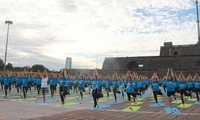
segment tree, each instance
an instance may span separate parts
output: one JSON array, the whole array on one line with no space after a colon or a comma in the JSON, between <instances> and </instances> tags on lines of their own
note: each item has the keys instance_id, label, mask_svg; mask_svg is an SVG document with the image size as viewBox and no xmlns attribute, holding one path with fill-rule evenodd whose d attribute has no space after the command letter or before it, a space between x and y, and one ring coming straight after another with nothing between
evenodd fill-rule
<instances>
[{"instance_id":1,"label":"tree","mask_svg":"<svg viewBox=\"0 0 200 120\"><path fill-rule=\"evenodd\" d=\"M9 62L6 66L6 70L12 70L13 69L13 65L10 63Z\"/></svg>"},{"instance_id":2,"label":"tree","mask_svg":"<svg viewBox=\"0 0 200 120\"><path fill-rule=\"evenodd\" d=\"M2 71L4 68L4 63L2 59L0 57L0 70Z\"/></svg>"},{"instance_id":3,"label":"tree","mask_svg":"<svg viewBox=\"0 0 200 120\"><path fill-rule=\"evenodd\" d=\"M37 72L38 70L42 72L43 72L46 68L48 72L49 70L47 68L42 65L38 64L34 64L36 65L33 65L31 69L32 69L33 72Z\"/></svg>"}]
</instances>

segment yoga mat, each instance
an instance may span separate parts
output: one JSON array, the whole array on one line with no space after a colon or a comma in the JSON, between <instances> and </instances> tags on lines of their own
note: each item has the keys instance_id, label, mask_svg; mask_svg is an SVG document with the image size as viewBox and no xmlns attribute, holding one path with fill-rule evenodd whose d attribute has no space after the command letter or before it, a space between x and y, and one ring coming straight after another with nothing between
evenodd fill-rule
<instances>
[{"instance_id":1,"label":"yoga mat","mask_svg":"<svg viewBox=\"0 0 200 120\"><path fill-rule=\"evenodd\" d=\"M191 100L191 98L187 98L188 101L191 101L194 102L198 100L196 98L192 98Z\"/></svg>"},{"instance_id":2,"label":"yoga mat","mask_svg":"<svg viewBox=\"0 0 200 120\"><path fill-rule=\"evenodd\" d=\"M161 96L157 96L157 99L163 99L163 97ZM151 99L155 99L154 98L152 95Z\"/></svg>"},{"instance_id":3,"label":"yoga mat","mask_svg":"<svg viewBox=\"0 0 200 120\"><path fill-rule=\"evenodd\" d=\"M27 93L33 94L37 94L39 92L35 91L32 91Z\"/></svg>"},{"instance_id":4,"label":"yoga mat","mask_svg":"<svg viewBox=\"0 0 200 120\"><path fill-rule=\"evenodd\" d=\"M36 104L52 104L58 102L59 102L59 100L51 99L50 100L46 100L45 102L42 100L36 100L31 102L31 103Z\"/></svg>"},{"instance_id":5,"label":"yoga mat","mask_svg":"<svg viewBox=\"0 0 200 120\"><path fill-rule=\"evenodd\" d=\"M73 106L81 104L82 103L76 102L67 102L69 103L55 105L55 106L62 107L63 106L64 107L69 106Z\"/></svg>"},{"instance_id":6,"label":"yoga mat","mask_svg":"<svg viewBox=\"0 0 200 120\"><path fill-rule=\"evenodd\" d=\"M165 111L167 114L178 115L181 113L178 108L172 107L174 108L167 107L163 108L165 109Z\"/></svg>"},{"instance_id":7,"label":"yoga mat","mask_svg":"<svg viewBox=\"0 0 200 120\"><path fill-rule=\"evenodd\" d=\"M182 104L177 107L184 108L188 108L192 106L192 104Z\"/></svg>"},{"instance_id":8,"label":"yoga mat","mask_svg":"<svg viewBox=\"0 0 200 120\"><path fill-rule=\"evenodd\" d=\"M107 108L111 106L109 105L101 104L102 105L97 105L97 107L93 108L89 108L92 110L97 110Z\"/></svg>"},{"instance_id":9,"label":"yoga mat","mask_svg":"<svg viewBox=\"0 0 200 120\"><path fill-rule=\"evenodd\" d=\"M101 97L103 98L99 98L104 100L113 99L113 97L111 97L107 98L109 97ZM92 97L91 96L91 98L92 98Z\"/></svg>"},{"instance_id":10,"label":"yoga mat","mask_svg":"<svg viewBox=\"0 0 200 120\"><path fill-rule=\"evenodd\" d=\"M81 99L81 97L79 96L66 96L65 99L68 100L72 100ZM83 98L84 100L84 97Z\"/></svg>"},{"instance_id":11,"label":"yoga mat","mask_svg":"<svg viewBox=\"0 0 200 120\"><path fill-rule=\"evenodd\" d=\"M122 110L124 112L134 112L138 111L141 107L139 106L130 106Z\"/></svg>"},{"instance_id":12,"label":"yoga mat","mask_svg":"<svg viewBox=\"0 0 200 120\"><path fill-rule=\"evenodd\" d=\"M54 93L54 96L60 96L60 94L58 93Z\"/></svg>"},{"instance_id":13,"label":"yoga mat","mask_svg":"<svg viewBox=\"0 0 200 120\"><path fill-rule=\"evenodd\" d=\"M99 100L96 102L106 102L108 100ZM95 101L92 100L90 101L86 101L92 103Z\"/></svg>"},{"instance_id":14,"label":"yoga mat","mask_svg":"<svg viewBox=\"0 0 200 120\"><path fill-rule=\"evenodd\" d=\"M51 97L51 94L47 94L44 96Z\"/></svg>"},{"instance_id":15,"label":"yoga mat","mask_svg":"<svg viewBox=\"0 0 200 120\"><path fill-rule=\"evenodd\" d=\"M132 102L131 105L134 106L140 105L144 103L145 102L140 101L138 102ZM129 105L129 103L125 104L128 105Z\"/></svg>"},{"instance_id":16,"label":"yoga mat","mask_svg":"<svg viewBox=\"0 0 200 120\"><path fill-rule=\"evenodd\" d=\"M21 99L17 99L17 101L25 101L36 100L36 98L27 98L23 99L25 98L19 98Z\"/></svg>"},{"instance_id":17,"label":"yoga mat","mask_svg":"<svg viewBox=\"0 0 200 120\"><path fill-rule=\"evenodd\" d=\"M113 102L115 101L104 103L108 105L113 105L120 104L124 102L122 99L121 101Z\"/></svg>"},{"instance_id":18,"label":"yoga mat","mask_svg":"<svg viewBox=\"0 0 200 120\"><path fill-rule=\"evenodd\" d=\"M156 101L161 102L163 101L163 99L159 99ZM150 102L154 102L155 104L155 100L151 100Z\"/></svg>"},{"instance_id":19,"label":"yoga mat","mask_svg":"<svg viewBox=\"0 0 200 120\"><path fill-rule=\"evenodd\" d=\"M8 96L5 98L10 99L19 99L23 97L21 96Z\"/></svg>"},{"instance_id":20,"label":"yoga mat","mask_svg":"<svg viewBox=\"0 0 200 120\"><path fill-rule=\"evenodd\" d=\"M166 103L155 103L150 105L152 107L161 107L166 105Z\"/></svg>"},{"instance_id":21,"label":"yoga mat","mask_svg":"<svg viewBox=\"0 0 200 120\"><path fill-rule=\"evenodd\" d=\"M94 99L90 97L85 97L87 98L83 98L83 101L92 101Z\"/></svg>"},{"instance_id":22,"label":"yoga mat","mask_svg":"<svg viewBox=\"0 0 200 120\"><path fill-rule=\"evenodd\" d=\"M142 98L136 98L137 101L144 101L144 99Z\"/></svg>"},{"instance_id":23,"label":"yoga mat","mask_svg":"<svg viewBox=\"0 0 200 120\"><path fill-rule=\"evenodd\" d=\"M200 101L197 101L193 104L200 105Z\"/></svg>"},{"instance_id":24,"label":"yoga mat","mask_svg":"<svg viewBox=\"0 0 200 120\"><path fill-rule=\"evenodd\" d=\"M145 98L149 97L150 93L148 92L144 92L146 93L142 94L140 98Z\"/></svg>"},{"instance_id":25,"label":"yoga mat","mask_svg":"<svg viewBox=\"0 0 200 120\"><path fill-rule=\"evenodd\" d=\"M179 104L183 103L182 102L181 100L175 100L173 101L172 102L172 103Z\"/></svg>"}]
</instances>

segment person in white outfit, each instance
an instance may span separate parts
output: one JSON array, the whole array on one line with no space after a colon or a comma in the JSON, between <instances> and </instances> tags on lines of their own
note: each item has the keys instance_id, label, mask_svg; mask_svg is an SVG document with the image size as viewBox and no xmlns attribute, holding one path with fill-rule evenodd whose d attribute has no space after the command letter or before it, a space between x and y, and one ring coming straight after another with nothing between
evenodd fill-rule
<instances>
[{"instance_id":1,"label":"person in white outfit","mask_svg":"<svg viewBox=\"0 0 200 120\"><path fill-rule=\"evenodd\" d=\"M48 90L48 77L45 73L42 77L41 83L41 87L43 96L44 103L45 101L45 94Z\"/></svg>"}]
</instances>

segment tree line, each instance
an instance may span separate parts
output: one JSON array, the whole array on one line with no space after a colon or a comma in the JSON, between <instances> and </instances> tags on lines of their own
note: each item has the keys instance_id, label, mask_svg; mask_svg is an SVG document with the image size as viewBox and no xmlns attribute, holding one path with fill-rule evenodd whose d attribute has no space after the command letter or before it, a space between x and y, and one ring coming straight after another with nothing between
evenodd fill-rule
<instances>
[{"instance_id":1,"label":"tree line","mask_svg":"<svg viewBox=\"0 0 200 120\"><path fill-rule=\"evenodd\" d=\"M46 66L40 64L36 64L31 67L30 66L18 67L13 67L12 63L7 63L6 66L6 70L17 71L23 71L24 69L34 71L32 72L37 72L39 70L40 71L44 71L46 69L48 72L49 70L49 69L45 67ZM2 59L0 57L0 71L3 71L4 69L4 63Z\"/></svg>"}]
</instances>

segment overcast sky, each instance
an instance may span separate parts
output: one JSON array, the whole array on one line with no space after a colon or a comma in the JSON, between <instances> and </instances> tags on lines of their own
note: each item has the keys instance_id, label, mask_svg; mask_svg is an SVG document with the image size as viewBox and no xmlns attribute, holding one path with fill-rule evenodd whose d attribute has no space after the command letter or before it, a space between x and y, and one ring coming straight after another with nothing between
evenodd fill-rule
<instances>
[{"instance_id":1,"label":"overcast sky","mask_svg":"<svg viewBox=\"0 0 200 120\"><path fill-rule=\"evenodd\" d=\"M195 4L195 0L16 0L0 0L0 58L4 59L6 37L7 25L5 24L5 20L12 20L13 24L10 26L10 30L8 52L7 62L12 63L14 67L19 66L31 66L34 64L42 64L51 70L58 70L64 67L66 57L72 57L72 68L93 68L97 67L101 68L103 61L105 57L146 56L158 56L160 48L165 41L172 41L174 45L181 44L197 44L197 33Z\"/></svg>"}]
</instances>

